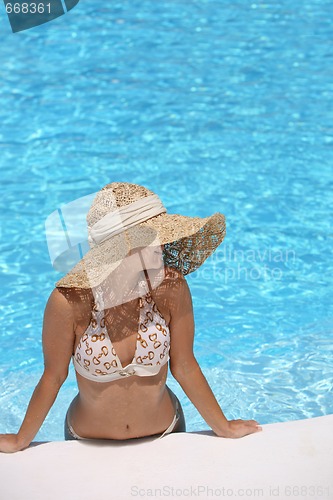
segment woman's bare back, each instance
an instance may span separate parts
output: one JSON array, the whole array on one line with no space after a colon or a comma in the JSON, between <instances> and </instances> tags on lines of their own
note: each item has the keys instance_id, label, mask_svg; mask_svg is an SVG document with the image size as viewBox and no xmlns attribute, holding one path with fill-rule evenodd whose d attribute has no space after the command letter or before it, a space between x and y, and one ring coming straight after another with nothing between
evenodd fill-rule
<instances>
[{"instance_id":1,"label":"woman's bare back","mask_svg":"<svg viewBox=\"0 0 333 500\"><path fill-rule=\"evenodd\" d=\"M167 368L167 363L161 369L157 375L146 377L133 376L110 382L98 383L85 378L76 372L79 393L72 403L69 412L70 422L81 437L123 439L160 433L168 427L174 415L174 405L166 388ZM137 299L105 310L105 327L122 365L126 366L133 359L137 338L139 318L139 297ZM87 329L92 319L92 310L94 306L94 297L92 291L87 289L83 290L60 289L72 307L75 327L73 341L73 355L83 335ZM170 320L170 312L168 308L168 294L171 298L169 280L152 293L167 324Z\"/></svg>"}]
</instances>

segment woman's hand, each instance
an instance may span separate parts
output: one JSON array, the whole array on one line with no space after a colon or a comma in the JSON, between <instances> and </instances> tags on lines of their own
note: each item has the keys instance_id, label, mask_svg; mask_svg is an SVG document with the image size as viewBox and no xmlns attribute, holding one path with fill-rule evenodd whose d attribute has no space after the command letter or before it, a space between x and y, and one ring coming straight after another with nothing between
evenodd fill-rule
<instances>
[{"instance_id":1,"label":"woman's hand","mask_svg":"<svg viewBox=\"0 0 333 500\"><path fill-rule=\"evenodd\" d=\"M13 453L21 450L25 448L19 443L18 435L16 434L0 434L0 452L9 453Z\"/></svg>"},{"instance_id":2,"label":"woman's hand","mask_svg":"<svg viewBox=\"0 0 333 500\"><path fill-rule=\"evenodd\" d=\"M262 427L254 420L242 420L232 420L227 422L227 428L220 432L215 432L219 437L234 438L240 438L250 434L262 431Z\"/></svg>"}]
</instances>

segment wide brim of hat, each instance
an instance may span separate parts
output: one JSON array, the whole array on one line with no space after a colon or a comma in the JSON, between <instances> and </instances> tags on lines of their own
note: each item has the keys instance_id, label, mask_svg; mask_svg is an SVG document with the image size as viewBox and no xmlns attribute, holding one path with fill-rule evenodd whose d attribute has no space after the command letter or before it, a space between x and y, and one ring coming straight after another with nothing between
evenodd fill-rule
<instances>
[{"instance_id":1,"label":"wide brim of hat","mask_svg":"<svg viewBox=\"0 0 333 500\"><path fill-rule=\"evenodd\" d=\"M207 258L211 255L224 239L226 232L225 216L218 212L207 218L193 217L163 213L106 240L90 249L78 263L62 278L56 283L56 287L91 288L98 286L115 270L132 249L153 246L164 245L163 259L166 266L176 268L185 276L199 268Z\"/></svg>"}]
</instances>

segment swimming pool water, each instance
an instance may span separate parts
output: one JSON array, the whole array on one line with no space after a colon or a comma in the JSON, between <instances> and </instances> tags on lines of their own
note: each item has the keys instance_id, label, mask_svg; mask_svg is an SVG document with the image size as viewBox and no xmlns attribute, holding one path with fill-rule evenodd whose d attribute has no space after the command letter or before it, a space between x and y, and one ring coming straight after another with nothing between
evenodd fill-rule
<instances>
[{"instance_id":1,"label":"swimming pool water","mask_svg":"<svg viewBox=\"0 0 333 500\"><path fill-rule=\"evenodd\" d=\"M50 265L44 231L44 219L60 205L94 192L110 181L140 182L158 193L170 212L204 216L220 210L227 216L227 236L220 249L188 280L193 294L196 324L195 354L228 418L257 418L262 424L323 415L333 412L332 383L333 277L332 240L333 87L332 4L327 1L231 2L210 0L155 2L151 0L115 2L109 5L96 0L80 2L71 13L43 26L14 35L3 27L0 49L1 71L0 103L1 115L1 247L0 414L0 432L15 432L22 421L28 401L42 371L41 330L43 309L58 275ZM66 408L76 393L73 369L37 438L41 440L62 439L62 423ZM181 398L190 430L208 428L171 377L170 385Z\"/></svg>"}]
</instances>

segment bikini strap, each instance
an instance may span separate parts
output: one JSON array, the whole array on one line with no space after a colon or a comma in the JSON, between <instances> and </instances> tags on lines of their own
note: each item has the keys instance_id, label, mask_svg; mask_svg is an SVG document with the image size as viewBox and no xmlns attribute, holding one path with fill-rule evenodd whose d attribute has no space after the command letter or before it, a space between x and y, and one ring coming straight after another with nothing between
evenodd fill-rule
<instances>
[{"instance_id":1,"label":"bikini strap","mask_svg":"<svg viewBox=\"0 0 333 500\"><path fill-rule=\"evenodd\" d=\"M103 295L102 291L100 287L96 287L93 292L94 298L94 302L92 310L92 315L96 320L99 316L104 315L104 306Z\"/></svg>"}]
</instances>

